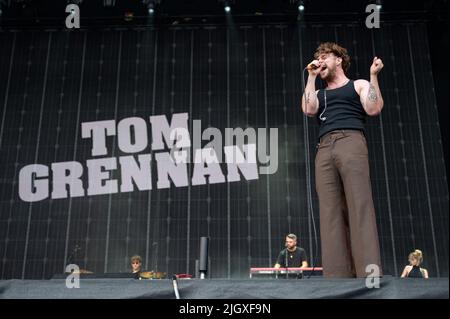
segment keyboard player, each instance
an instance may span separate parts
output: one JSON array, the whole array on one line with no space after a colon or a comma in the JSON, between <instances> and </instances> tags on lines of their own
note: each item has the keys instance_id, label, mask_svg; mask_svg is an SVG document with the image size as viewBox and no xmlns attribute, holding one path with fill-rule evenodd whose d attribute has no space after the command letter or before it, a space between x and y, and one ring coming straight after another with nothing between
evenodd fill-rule
<instances>
[{"instance_id":1,"label":"keyboard player","mask_svg":"<svg viewBox=\"0 0 450 319\"><path fill-rule=\"evenodd\" d=\"M281 251L278 257L277 262L274 266L276 268L296 267L304 268L308 267L307 257L304 249L297 246L297 236L294 234L287 234L285 244L285 248Z\"/></svg>"}]
</instances>

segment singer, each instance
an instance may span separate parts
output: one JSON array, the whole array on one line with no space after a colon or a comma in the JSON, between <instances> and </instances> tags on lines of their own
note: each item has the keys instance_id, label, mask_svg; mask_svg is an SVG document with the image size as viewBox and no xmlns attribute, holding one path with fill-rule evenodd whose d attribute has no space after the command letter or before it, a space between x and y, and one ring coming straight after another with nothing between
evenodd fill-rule
<instances>
[{"instance_id":1,"label":"singer","mask_svg":"<svg viewBox=\"0 0 450 319\"><path fill-rule=\"evenodd\" d=\"M307 116L316 117L319 124L319 139L315 161L315 169L316 189L319 201L322 260L324 277L367 277L366 266L376 264L379 268L379 275L382 275L379 244L369 171L368 151L364 128L366 117L379 115L383 107L383 100L378 82L378 75L383 67L383 61L375 56L370 69L370 82L363 79L351 80L345 75L350 65L350 58L346 49L335 43L326 42L319 45L314 55L315 60L306 67L309 74L302 100L302 110ZM324 89L316 90L315 83L318 75L327 84Z\"/></svg>"},{"instance_id":2,"label":"singer","mask_svg":"<svg viewBox=\"0 0 450 319\"><path fill-rule=\"evenodd\" d=\"M303 268L308 267L307 259L305 250L303 248L297 247L297 236L294 234L287 234L285 244L285 248L281 251L278 257L277 262L274 266L274 268L278 268L283 267L281 268L292 267L299 267Z\"/></svg>"}]
</instances>

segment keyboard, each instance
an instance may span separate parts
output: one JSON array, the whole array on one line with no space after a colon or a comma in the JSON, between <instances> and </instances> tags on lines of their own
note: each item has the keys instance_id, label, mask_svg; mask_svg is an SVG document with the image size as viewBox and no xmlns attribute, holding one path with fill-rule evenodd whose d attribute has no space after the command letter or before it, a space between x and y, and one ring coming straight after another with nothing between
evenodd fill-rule
<instances>
[{"instance_id":1,"label":"keyboard","mask_svg":"<svg viewBox=\"0 0 450 319\"><path fill-rule=\"evenodd\" d=\"M250 268L249 277L251 278L256 275L265 276L269 275L276 278L288 275L300 275L304 274L313 275L322 275L322 267L316 267L298 268L300 267L278 268L268 267L266 268Z\"/></svg>"}]
</instances>

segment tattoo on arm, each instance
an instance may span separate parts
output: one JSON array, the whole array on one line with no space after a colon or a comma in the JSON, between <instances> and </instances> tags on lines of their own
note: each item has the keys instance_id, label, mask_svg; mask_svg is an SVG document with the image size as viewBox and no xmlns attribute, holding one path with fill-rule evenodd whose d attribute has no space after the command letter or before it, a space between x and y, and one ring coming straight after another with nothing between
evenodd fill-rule
<instances>
[{"instance_id":1,"label":"tattoo on arm","mask_svg":"<svg viewBox=\"0 0 450 319\"><path fill-rule=\"evenodd\" d=\"M376 102L378 98L378 96L375 88L373 84L370 84L368 92L368 96L367 96L369 101L372 102Z\"/></svg>"}]
</instances>

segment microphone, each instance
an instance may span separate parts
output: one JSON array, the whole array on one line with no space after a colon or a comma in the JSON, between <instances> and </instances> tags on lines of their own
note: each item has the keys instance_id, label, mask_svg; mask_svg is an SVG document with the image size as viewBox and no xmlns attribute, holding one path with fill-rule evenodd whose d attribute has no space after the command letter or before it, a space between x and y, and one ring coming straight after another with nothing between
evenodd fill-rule
<instances>
[{"instance_id":1,"label":"microphone","mask_svg":"<svg viewBox=\"0 0 450 319\"><path fill-rule=\"evenodd\" d=\"M67 263L70 264L77 262L78 256L78 251L81 251L81 247L77 244L72 248L71 253L67 259Z\"/></svg>"},{"instance_id":2,"label":"microphone","mask_svg":"<svg viewBox=\"0 0 450 319\"><path fill-rule=\"evenodd\" d=\"M153 242L152 245L152 263L153 271L156 272L157 272L158 264L158 242Z\"/></svg>"},{"instance_id":3,"label":"microphone","mask_svg":"<svg viewBox=\"0 0 450 319\"><path fill-rule=\"evenodd\" d=\"M314 70L319 68L319 66L315 65L314 62L312 62L308 64L306 68L308 70Z\"/></svg>"},{"instance_id":4,"label":"microphone","mask_svg":"<svg viewBox=\"0 0 450 319\"><path fill-rule=\"evenodd\" d=\"M285 246L285 263L286 275L286 279L290 278L289 277L288 264L288 247L286 243Z\"/></svg>"}]
</instances>

